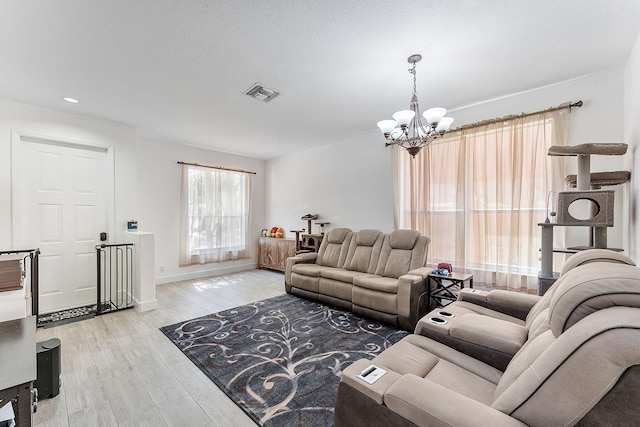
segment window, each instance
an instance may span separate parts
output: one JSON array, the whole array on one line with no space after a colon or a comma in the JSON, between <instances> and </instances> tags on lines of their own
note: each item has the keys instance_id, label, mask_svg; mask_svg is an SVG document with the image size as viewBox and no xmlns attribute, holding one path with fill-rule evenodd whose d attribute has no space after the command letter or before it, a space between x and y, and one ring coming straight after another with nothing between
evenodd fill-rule
<instances>
[{"instance_id":1,"label":"window","mask_svg":"<svg viewBox=\"0 0 640 427\"><path fill-rule=\"evenodd\" d=\"M428 265L449 261L458 271L464 270L474 274L474 282L491 287L532 292L537 292L537 275L540 268L539 253L541 233L538 223L545 221L547 197L550 191L562 188L564 175L561 160L547 156L548 148L553 145L566 145L567 112L557 111L507 121L452 133L426 147L413 159L402 150L395 150L396 180L394 186L396 193L396 227L416 229L431 238Z\"/></svg>"},{"instance_id":2,"label":"window","mask_svg":"<svg viewBox=\"0 0 640 427\"><path fill-rule=\"evenodd\" d=\"M181 234L180 265L182 266L247 258L250 194L250 175L246 173L187 165L183 164L181 192Z\"/></svg>"}]
</instances>

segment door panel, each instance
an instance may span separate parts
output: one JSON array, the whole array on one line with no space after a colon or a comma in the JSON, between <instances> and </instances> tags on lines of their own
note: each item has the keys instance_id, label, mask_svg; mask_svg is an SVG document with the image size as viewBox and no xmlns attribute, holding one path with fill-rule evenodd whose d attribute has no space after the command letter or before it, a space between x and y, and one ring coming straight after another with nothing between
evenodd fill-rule
<instances>
[{"instance_id":1,"label":"door panel","mask_svg":"<svg viewBox=\"0 0 640 427\"><path fill-rule=\"evenodd\" d=\"M12 164L13 174L13 214L14 248L40 248L40 295L39 306L42 313L96 303L96 280L95 273L96 263L95 246L99 241L99 232L107 230L107 154L106 150L30 138L20 138L18 142L14 140Z\"/></svg>"}]
</instances>

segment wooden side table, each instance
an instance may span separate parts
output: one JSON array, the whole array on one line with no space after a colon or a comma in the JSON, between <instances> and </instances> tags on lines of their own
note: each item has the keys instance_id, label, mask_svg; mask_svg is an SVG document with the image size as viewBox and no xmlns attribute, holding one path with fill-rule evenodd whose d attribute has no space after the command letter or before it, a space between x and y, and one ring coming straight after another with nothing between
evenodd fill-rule
<instances>
[{"instance_id":1,"label":"wooden side table","mask_svg":"<svg viewBox=\"0 0 640 427\"><path fill-rule=\"evenodd\" d=\"M31 426L32 422L31 389L37 375L36 350L36 316L31 316L22 319L0 322L0 372L0 399L4 402L9 402L14 398L18 397L16 419L16 423L18 427Z\"/></svg>"},{"instance_id":2,"label":"wooden side table","mask_svg":"<svg viewBox=\"0 0 640 427\"><path fill-rule=\"evenodd\" d=\"M465 283L468 283L468 288L473 288L473 275L464 273L454 272L446 276L432 273L428 275L427 300L427 312L430 312L432 308L432 301L436 304L433 308L437 306L441 307L445 305L449 302L457 300L457 294L454 292L464 287Z\"/></svg>"},{"instance_id":3,"label":"wooden side table","mask_svg":"<svg viewBox=\"0 0 640 427\"><path fill-rule=\"evenodd\" d=\"M258 244L258 252L257 256L258 260L258 267L276 270L283 272L285 271L286 263L286 259L296 255L296 241L290 239L276 238L260 237Z\"/></svg>"}]
</instances>

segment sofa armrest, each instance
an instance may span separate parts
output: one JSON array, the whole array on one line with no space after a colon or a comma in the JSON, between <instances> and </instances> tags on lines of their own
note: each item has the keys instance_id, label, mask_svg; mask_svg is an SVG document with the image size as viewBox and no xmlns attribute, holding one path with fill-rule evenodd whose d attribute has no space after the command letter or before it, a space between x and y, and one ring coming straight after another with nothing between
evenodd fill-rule
<instances>
[{"instance_id":1,"label":"sofa armrest","mask_svg":"<svg viewBox=\"0 0 640 427\"><path fill-rule=\"evenodd\" d=\"M524 308L530 310L541 298L541 296L512 291L500 290L496 290L489 293L488 300L497 304L501 304Z\"/></svg>"},{"instance_id":2,"label":"sofa armrest","mask_svg":"<svg viewBox=\"0 0 640 427\"><path fill-rule=\"evenodd\" d=\"M315 263L317 257L317 253L313 252L297 254L296 256L287 258L285 265L285 288L287 293L290 293L291 283L291 279L292 269L295 264L306 263Z\"/></svg>"},{"instance_id":3,"label":"sofa armrest","mask_svg":"<svg viewBox=\"0 0 640 427\"><path fill-rule=\"evenodd\" d=\"M398 278L397 293L397 301L398 325L402 328L409 331L413 331L417 323L427 312L427 302L426 298L428 281L425 274L424 277L420 275L420 269L412 270L419 275L406 274Z\"/></svg>"},{"instance_id":4,"label":"sofa armrest","mask_svg":"<svg viewBox=\"0 0 640 427\"><path fill-rule=\"evenodd\" d=\"M434 270L431 268L425 267L421 267L410 271L406 273L408 275L419 276L424 279L428 278L426 277Z\"/></svg>"},{"instance_id":5,"label":"sofa armrest","mask_svg":"<svg viewBox=\"0 0 640 427\"><path fill-rule=\"evenodd\" d=\"M522 320L525 320L528 313L535 304L540 301L541 296L503 290L483 291L465 288L460 291L458 296L458 300L476 304L492 310L512 316Z\"/></svg>"},{"instance_id":6,"label":"sofa armrest","mask_svg":"<svg viewBox=\"0 0 640 427\"><path fill-rule=\"evenodd\" d=\"M450 320L451 324L449 331L450 336L458 339L502 352L513 356L521 348L528 336L528 330L526 327L513 323L474 313L470 313L463 316L454 318Z\"/></svg>"},{"instance_id":7,"label":"sofa armrest","mask_svg":"<svg viewBox=\"0 0 640 427\"><path fill-rule=\"evenodd\" d=\"M472 303L476 303L480 301L487 301L488 296L490 292L488 291L482 291L477 289L465 288L461 288L458 296L458 300Z\"/></svg>"},{"instance_id":8,"label":"sofa armrest","mask_svg":"<svg viewBox=\"0 0 640 427\"><path fill-rule=\"evenodd\" d=\"M384 404L395 413L419 426L434 425L443 425L463 427L473 427L481 425L492 426L496 425L509 427L514 426L522 427L527 425L514 418L489 406L453 391L441 385L412 374L406 374L389 387L384 397Z\"/></svg>"}]
</instances>

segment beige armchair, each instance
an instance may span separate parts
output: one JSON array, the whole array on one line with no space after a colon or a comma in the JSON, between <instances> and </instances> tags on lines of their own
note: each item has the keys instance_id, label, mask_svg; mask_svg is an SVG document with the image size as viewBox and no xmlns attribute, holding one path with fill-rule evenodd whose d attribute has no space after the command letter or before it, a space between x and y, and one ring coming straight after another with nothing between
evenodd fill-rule
<instances>
[{"instance_id":1,"label":"beige armchair","mask_svg":"<svg viewBox=\"0 0 640 427\"><path fill-rule=\"evenodd\" d=\"M531 324L527 339L503 371L444 344L421 335L410 335L371 360L359 360L343 371L337 397L334 427L409 426L520 426L636 425L640 415L640 334L640 269L631 265L606 262L592 262L574 267L559 280L547 307L539 312ZM371 385L356 376L372 364L388 371Z\"/></svg>"},{"instance_id":2,"label":"beige armchair","mask_svg":"<svg viewBox=\"0 0 640 427\"><path fill-rule=\"evenodd\" d=\"M466 288L461 290L458 300L441 309L433 310L419 321L414 332L433 339L474 357L503 371L512 358L538 326L536 319L540 320L539 314L548 308L555 291L577 267L593 263L606 263L635 265L634 261L621 253L603 249L593 249L578 253L570 257L562 266L559 279L543 297L501 290L487 291L470 290Z\"/></svg>"}]
</instances>

